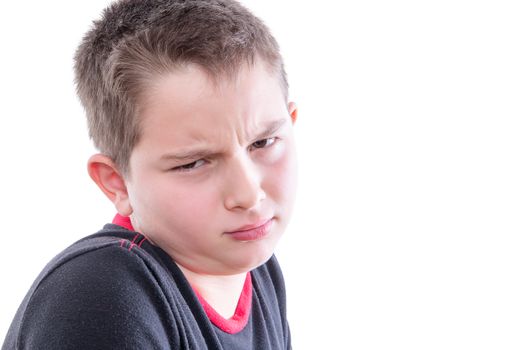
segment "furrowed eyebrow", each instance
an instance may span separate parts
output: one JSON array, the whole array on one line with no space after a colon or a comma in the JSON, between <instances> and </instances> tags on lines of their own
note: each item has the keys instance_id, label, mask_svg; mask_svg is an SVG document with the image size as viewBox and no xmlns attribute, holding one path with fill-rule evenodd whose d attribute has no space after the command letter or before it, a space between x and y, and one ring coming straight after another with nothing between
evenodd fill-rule
<instances>
[{"instance_id":1,"label":"furrowed eyebrow","mask_svg":"<svg viewBox=\"0 0 525 350\"><path fill-rule=\"evenodd\" d=\"M182 151L180 153L172 154L166 154L160 157L162 161L171 160L183 162L184 161L189 161L197 159L209 158L213 158L219 155L221 153L211 151L204 149L194 149L196 150ZM273 135L277 131L286 123L286 119L281 119L274 121L270 122L264 131L257 136L254 142L268 137Z\"/></svg>"},{"instance_id":2,"label":"furrowed eyebrow","mask_svg":"<svg viewBox=\"0 0 525 350\"><path fill-rule=\"evenodd\" d=\"M197 159L208 158L212 158L218 155L218 153L205 150L192 150L192 151L177 153L179 154L166 154L161 157L161 160L165 161L166 160L171 160L183 162L186 161L191 161Z\"/></svg>"},{"instance_id":3,"label":"furrowed eyebrow","mask_svg":"<svg viewBox=\"0 0 525 350\"><path fill-rule=\"evenodd\" d=\"M285 124L287 120L285 119L281 119L274 121L270 122L266 128L266 130L257 136L255 141L266 138L273 135L276 132Z\"/></svg>"}]
</instances>

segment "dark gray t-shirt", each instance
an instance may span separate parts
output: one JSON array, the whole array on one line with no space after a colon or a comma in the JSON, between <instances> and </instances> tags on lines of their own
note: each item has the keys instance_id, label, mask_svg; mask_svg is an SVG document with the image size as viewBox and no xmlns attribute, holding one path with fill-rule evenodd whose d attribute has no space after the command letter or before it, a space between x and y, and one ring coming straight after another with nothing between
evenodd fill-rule
<instances>
[{"instance_id":1,"label":"dark gray t-shirt","mask_svg":"<svg viewBox=\"0 0 525 350\"><path fill-rule=\"evenodd\" d=\"M281 271L275 257L251 272L252 290L251 307L247 324L239 331L232 334L223 330L210 321L195 293L178 267L166 253L137 234L114 224L108 224L98 233L80 240L55 257L43 270L29 291L16 314L1 350L16 349L195 349L268 349L275 350L291 348L289 330L286 318L285 289Z\"/></svg>"}]
</instances>

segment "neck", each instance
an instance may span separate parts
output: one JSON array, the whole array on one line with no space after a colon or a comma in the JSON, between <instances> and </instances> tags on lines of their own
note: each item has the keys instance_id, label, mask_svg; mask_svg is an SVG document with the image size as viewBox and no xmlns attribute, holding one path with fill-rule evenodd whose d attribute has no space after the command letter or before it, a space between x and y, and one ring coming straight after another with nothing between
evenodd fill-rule
<instances>
[{"instance_id":1,"label":"neck","mask_svg":"<svg viewBox=\"0 0 525 350\"><path fill-rule=\"evenodd\" d=\"M246 278L246 273L231 275L208 275L196 273L180 265L178 265L181 270L191 285L219 315L226 319L231 318L235 313L236 309Z\"/></svg>"}]
</instances>

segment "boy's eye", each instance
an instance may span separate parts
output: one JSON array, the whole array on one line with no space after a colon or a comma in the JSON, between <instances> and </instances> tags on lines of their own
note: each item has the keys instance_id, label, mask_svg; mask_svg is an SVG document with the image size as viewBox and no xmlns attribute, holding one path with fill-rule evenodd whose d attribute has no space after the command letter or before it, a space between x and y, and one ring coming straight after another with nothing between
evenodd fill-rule
<instances>
[{"instance_id":1,"label":"boy's eye","mask_svg":"<svg viewBox=\"0 0 525 350\"><path fill-rule=\"evenodd\" d=\"M194 161L194 162L179 166L173 168L172 170L181 172L186 171L190 171L200 167L201 166L205 163L205 160L199 159L201 160Z\"/></svg>"},{"instance_id":2,"label":"boy's eye","mask_svg":"<svg viewBox=\"0 0 525 350\"><path fill-rule=\"evenodd\" d=\"M169 170L179 172L186 172L194 170L199 168L203 166L207 161L203 159L199 159L199 160L179 166L177 166ZM250 145L250 148L259 149L267 148L274 144L277 141L277 137L273 137L271 138L263 139L255 142Z\"/></svg>"},{"instance_id":3,"label":"boy's eye","mask_svg":"<svg viewBox=\"0 0 525 350\"><path fill-rule=\"evenodd\" d=\"M260 148L264 148L272 145L276 140L276 139L274 136L273 138L269 138L257 141L252 144L251 147L258 149Z\"/></svg>"}]
</instances>

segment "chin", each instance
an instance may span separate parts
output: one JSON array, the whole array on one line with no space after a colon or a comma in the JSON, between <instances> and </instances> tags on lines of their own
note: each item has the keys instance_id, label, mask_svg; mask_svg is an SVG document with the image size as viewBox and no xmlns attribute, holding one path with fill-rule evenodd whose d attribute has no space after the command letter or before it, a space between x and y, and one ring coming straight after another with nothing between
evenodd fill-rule
<instances>
[{"instance_id":1,"label":"chin","mask_svg":"<svg viewBox=\"0 0 525 350\"><path fill-rule=\"evenodd\" d=\"M280 239L283 233L282 228L276 225L269 236L253 241L236 241L228 252L222 256L225 269L225 274L236 274L245 273L254 269L264 264L271 258Z\"/></svg>"},{"instance_id":2,"label":"chin","mask_svg":"<svg viewBox=\"0 0 525 350\"><path fill-rule=\"evenodd\" d=\"M250 249L246 249L245 253L237 257L233 263L232 261L233 268L237 270L237 273L243 273L248 272L262 265L268 261L272 256L274 251L273 247L260 247L257 251ZM247 243L252 245L253 243Z\"/></svg>"}]
</instances>

